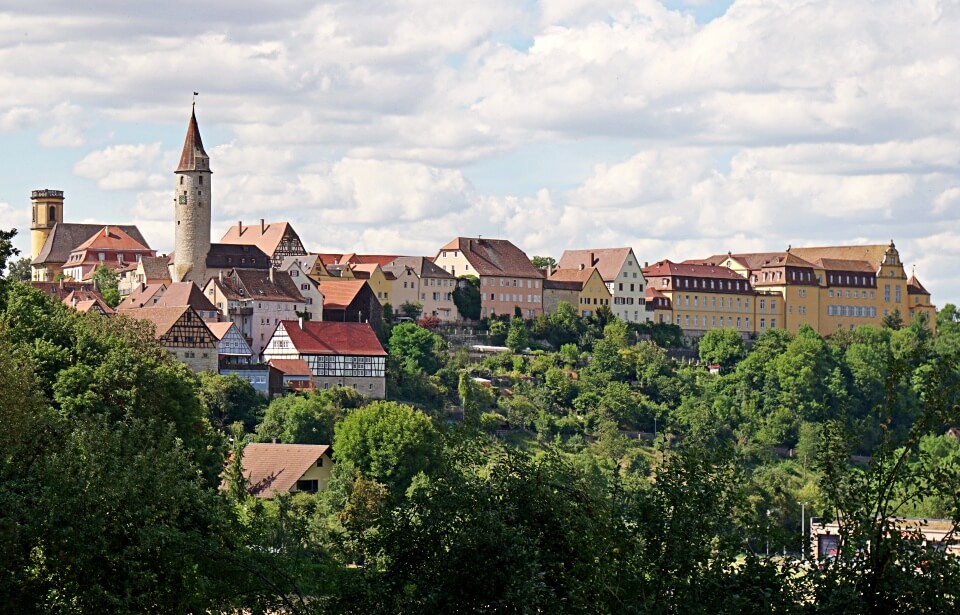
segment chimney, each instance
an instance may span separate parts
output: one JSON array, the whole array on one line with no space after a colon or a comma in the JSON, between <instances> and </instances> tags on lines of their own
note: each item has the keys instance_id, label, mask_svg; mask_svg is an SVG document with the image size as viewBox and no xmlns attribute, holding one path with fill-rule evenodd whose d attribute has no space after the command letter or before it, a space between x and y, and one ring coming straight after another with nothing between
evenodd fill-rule
<instances>
[{"instance_id":1,"label":"chimney","mask_svg":"<svg viewBox=\"0 0 960 615\"><path fill-rule=\"evenodd\" d=\"M260 219L261 233L262 235L265 231L265 227L266 228L264 219Z\"/></svg>"},{"instance_id":2,"label":"chimney","mask_svg":"<svg viewBox=\"0 0 960 615\"><path fill-rule=\"evenodd\" d=\"M579 266L579 270L582 271L585 269L585 264L581 263ZM592 258L591 259L592 261Z\"/></svg>"},{"instance_id":3,"label":"chimney","mask_svg":"<svg viewBox=\"0 0 960 615\"><path fill-rule=\"evenodd\" d=\"M298 319L299 326L302 331L304 324L304 320L302 316L299 316Z\"/></svg>"},{"instance_id":4,"label":"chimney","mask_svg":"<svg viewBox=\"0 0 960 615\"><path fill-rule=\"evenodd\" d=\"M269 279L271 283L275 283L274 274L274 268L271 266L269 269Z\"/></svg>"},{"instance_id":5,"label":"chimney","mask_svg":"<svg viewBox=\"0 0 960 615\"><path fill-rule=\"evenodd\" d=\"M218 279L219 277L219 281L222 285L223 281L223 269L220 269Z\"/></svg>"},{"instance_id":6,"label":"chimney","mask_svg":"<svg viewBox=\"0 0 960 615\"><path fill-rule=\"evenodd\" d=\"M592 267L596 265L598 261L595 257L595 253L591 252L590 255L590 266Z\"/></svg>"},{"instance_id":7,"label":"chimney","mask_svg":"<svg viewBox=\"0 0 960 615\"><path fill-rule=\"evenodd\" d=\"M242 236L243 231L242 222L243 221L238 221L238 236Z\"/></svg>"}]
</instances>

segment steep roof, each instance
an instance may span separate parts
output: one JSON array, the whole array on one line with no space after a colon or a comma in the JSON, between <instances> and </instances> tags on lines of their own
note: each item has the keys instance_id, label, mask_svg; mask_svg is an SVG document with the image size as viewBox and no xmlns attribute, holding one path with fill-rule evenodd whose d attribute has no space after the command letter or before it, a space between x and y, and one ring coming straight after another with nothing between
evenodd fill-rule
<instances>
[{"instance_id":1,"label":"steep roof","mask_svg":"<svg viewBox=\"0 0 960 615\"><path fill-rule=\"evenodd\" d=\"M37 265L49 263L59 264L65 263L74 249L85 242L104 228L103 224L91 224L57 223L53 227L37 257L31 263ZM137 227L133 225L118 225L113 228L118 228L135 241L148 249L148 245Z\"/></svg>"},{"instance_id":2,"label":"steep roof","mask_svg":"<svg viewBox=\"0 0 960 615\"><path fill-rule=\"evenodd\" d=\"M548 279L555 281L575 281L583 285L589 280L596 268L591 267L582 269L554 269Z\"/></svg>"},{"instance_id":3,"label":"steep roof","mask_svg":"<svg viewBox=\"0 0 960 615\"><path fill-rule=\"evenodd\" d=\"M102 296L99 292L92 290L75 289L71 291L67 296L63 298L63 303L81 312L86 312L92 310L97 310L107 315L111 315L116 312L107 305Z\"/></svg>"},{"instance_id":4,"label":"steep roof","mask_svg":"<svg viewBox=\"0 0 960 615\"><path fill-rule=\"evenodd\" d=\"M268 301L303 302L304 298L287 271L277 270L241 269L237 268L221 278L212 278L223 291L228 300L258 299ZM273 277L271 281L271 271Z\"/></svg>"},{"instance_id":5,"label":"steep roof","mask_svg":"<svg viewBox=\"0 0 960 615\"><path fill-rule=\"evenodd\" d=\"M492 276L503 276L533 278L543 278L525 253L508 240L496 239L458 237L442 247L441 251L459 250L478 274Z\"/></svg>"},{"instance_id":6,"label":"steep roof","mask_svg":"<svg viewBox=\"0 0 960 615\"><path fill-rule=\"evenodd\" d=\"M232 321L218 322L209 321L206 324L218 341L222 341L232 327L236 327Z\"/></svg>"},{"instance_id":7,"label":"steep roof","mask_svg":"<svg viewBox=\"0 0 960 615\"><path fill-rule=\"evenodd\" d=\"M213 304L204 294L202 290L192 281L170 283L163 294L152 307L170 307L187 305L191 307L196 311L212 311L216 313L217 309Z\"/></svg>"},{"instance_id":8,"label":"steep roof","mask_svg":"<svg viewBox=\"0 0 960 615\"><path fill-rule=\"evenodd\" d=\"M389 271L398 276L407 268L413 270L419 277L440 278L455 279L454 275L444 270L440 267L434 264L429 258L420 256L402 256L395 258L389 265L382 267L385 272Z\"/></svg>"},{"instance_id":9,"label":"steep roof","mask_svg":"<svg viewBox=\"0 0 960 615\"><path fill-rule=\"evenodd\" d=\"M907 290L909 295L925 295L929 296L930 294L916 277L915 274L912 274L907 283Z\"/></svg>"},{"instance_id":10,"label":"steep roof","mask_svg":"<svg viewBox=\"0 0 960 615\"><path fill-rule=\"evenodd\" d=\"M815 265L827 271L832 271L855 272L873 274L877 273L877 268L872 267L871 264L863 260L852 260L828 258L820 258L815 261Z\"/></svg>"},{"instance_id":11,"label":"steep roof","mask_svg":"<svg viewBox=\"0 0 960 615\"><path fill-rule=\"evenodd\" d=\"M298 353L309 355L346 355L369 356L385 356L386 354L373 329L368 323L362 323L327 321L304 321L302 328L298 320L287 320L281 322Z\"/></svg>"},{"instance_id":12,"label":"steep roof","mask_svg":"<svg viewBox=\"0 0 960 615\"><path fill-rule=\"evenodd\" d=\"M365 280L334 280L324 279L319 282L318 286L320 291L324 297L324 309L346 309L355 299L362 290L365 285L369 286Z\"/></svg>"},{"instance_id":13,"label":"steep roof","mask_svg":"<svg viewBox=\"0 0 960 615\"><path fill-rule=\"evenodd\" d=\"M197 160L200 159L210 160L204 149L198 126L194 109L191 114L183 147L179 163L176 172L191 171L198 170ZM204 170L209 170L209 163L200 167Z\"/></svg>"},{"instance_id":14,"label":"steep roof","mask_svg":"<svg viewBox=\"0 0 960 615\"><path fill-rule=\"evenodd\" d=\"M288 230L296 236L296 233L288 222L276 222L265 224L262 220L260 225L243 225L241 221L236 225L230 227L221 239L219 243L228 244L237 244L254 245L264 252L268 256L273 256Z\"/></svg>"},{"instance_id":15,"label":"steep roof","mask_svg":"<svg viewBox=\"0 0 960 615\"><path fill-rule=\"evenodd\" d=\"M166 288L166 284L161 283L144 284L136 288L120 302L117 308L118 311L124 311L132 309L137 309L145 307L152 307L155 303L154 299L159 300Z\"/></svg>"},{"instance_id":16,"label":"steep roof","mask_svg":"<svg viewBox=\"0 0 960 615\"><path fill-rule=\"evenodd\" d=\"M586 268L596 267L604 281L612 281L617 277L632 249L628 247L608 248L571 250L565 250L557 266L562 269L578 269L582 265Z\"/></svg>"},{"instance_id":17,"label":"steep roof","mask_svg":"<svg viewBox=\"0 0 960 615\"><path fill-rule=\"evenodd\" d=\"M255 245L222 243L211 243L206 259L206 265L208 269L212 268L225 269L236 267L255 269L269 269L272 263L271 258Z\"/></svg>"},{"instance_id":18,"label":"steep roof","mask_svg":"<svg viewBox=\"0 0 960 615\"><path fill-rule=\"evenodd\" d=\"M286 256L282 258L280 269L288 271L293 264L299 261L304 268L303 270L307 272L311 271L315 267L317 259L322 261L319 254L309 254L305 255L296 255Z\"/></svg>"},{"instance_id":19,"label":"steep roof","mask_svg":"<svg viewBox=\"0 0 960 615\"><path fill-rule=\"evenodd\" d=\"M318 459L330 450L330 445L251 443L244 447L242 455L242 463L244 474L250 486L249 490L252 495L263 498L273 497L277 493L289 492L309 469L315 465Z\"/></svg>"}]
</instances>

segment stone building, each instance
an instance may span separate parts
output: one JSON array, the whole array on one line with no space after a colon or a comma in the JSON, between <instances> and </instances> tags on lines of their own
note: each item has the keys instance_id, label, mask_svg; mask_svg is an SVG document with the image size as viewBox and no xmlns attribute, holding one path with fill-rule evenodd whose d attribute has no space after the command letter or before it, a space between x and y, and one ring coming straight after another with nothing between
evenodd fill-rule
<instances>
[{"instance_id":1,"label":"stone building","mask_svg":"<svg viewBox=\"0 0 960 615\"><path fill-rule=\"evenodd\" d=\"M174 262L171 271L171 277L174 282L189 281L202 285L207 281L206 270L206 261L210 246L212 175L209 158L204 150L194 110L191 115L179 164L175 172L176 180L174 199L176 215Z\"/></svg>"}]
</instances>

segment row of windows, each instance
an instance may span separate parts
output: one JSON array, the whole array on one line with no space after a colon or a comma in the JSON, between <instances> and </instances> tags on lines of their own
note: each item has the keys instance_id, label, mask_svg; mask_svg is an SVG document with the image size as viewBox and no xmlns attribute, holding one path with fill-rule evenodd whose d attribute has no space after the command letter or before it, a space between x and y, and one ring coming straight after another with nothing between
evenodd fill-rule
<instances>
[{"instance_id":1,"label":"row of windows","mask_svg":"<svg viewBox=\"0 0 960 615\"><path fill-rule=\"evenodd\" d=\"M719 309L722 311L749 311L750 307L750 299L737 297L736 299L736 306L734 309L734 297L729 298L721 296L719 299ZM692 307L696 309L702 308L708 310L708 300L707 296L689 295L684 295L678 298L678 303L682 302L683 306L688 308L691 307L691 296L692 298ZM710 296L709 309L718 309L718 297ZM771 311L775 311L776 302L771 300ZM761 309L764 309L764 300L760 300Z\"/></svg>"},{"instance_id":2,"label":"row of windows","mask_svg":"<svg viewBox=\"0 0 960 615\"><path fill-rule=\"evenodd\" d=\"M869 298L874 300L875 296L875 291L859 290L845 290L847 291L828 289L828 297L832 298L834 297L841 298L845 296L846 298L863 299Z\"/></svg>"},{"instance_id":3,"label":"row of windows","mask_svg":"<svg viewBox=\"0 0 960 615\"><path fill-rule=\"evenodd\" d=\"M501 302L511 301L514 302L523 302L523 295L517 294L501 293L497 295L494 293L490 293L490 301L494 301L497 300ZM541 303L541 299L540 295L536 295L526 294L526 303Z\"/></svg>"},{"instance_id":4,"label":"row of windows","mask_svg":"<svg viewBox=\"0 0 960 615\"><path fill-rule=\"evenodd\" d=\"M742 281L706 279L694 278L690 279L686 278L676 278L675 288L696 288L716 290L730 290L745 291L750 290L746 281ZM670 283L670 278L663 278L661 285L665 288L669 287Z\"/></svg>"},{"instance_id":5,"label":"row of windows","mask_svg":"<svg viewBox=\"0 0 960 615\"><path fill-rule=\"evenodd\" d=\"M828 283L832 285L836 284L838 285L875 286L875 276L871 275L867 275L863 276L859 275L841 274L828 274Z\"/></svg>"},{"instance_id":6,"label":"row of windows","mask_svg":"<svg viewBox=\"0 0 960 615\"><path fill-rule=\"evenodd\" d=\"M751 321L750 317L727 317L725 324L723 316L693 315L691 321L691 315L687 314L683 316L683 327L697 329L716 328L735 328L738 330L744 330L751 331ZM760 318L759 321L761 331L766 329L767 323L767 318ZM769 322L771 328L777 328L777 318L771 318ZM666 314L666 320L661 314L661 322L670 323L670 316Z\"/></svg>"},{"instance_id":7,"label":"row of windows","mask_svg":"<svg viewBox=\"0 0 960 615\"><path fill-rule=\"evenodd\" d=\"M591 304L591 297L580 297L580 305L609 305L609 299L601 298L598 302L598 298L594 297L593 296Z\"/></svg>"},{"instance_id":8,"label":"row of windows","mask_svg":"<svg viewBox=\"0 0 960 615\"><path fill-rule=\"evenodd\" d=\"M635 297L614 297L614 305L634 305L635 301L641 305L647 304L645 298L640 298L635 300Z\"/></svg>"},{"instance_id":9,"label":"row of windows","mask_svg":"<svg viewBox=\"0 0 960 615\"><path fill-rule=\"evenodd\" d=\"M514 279L484 277L481 282L483 286L493 286L524 288L524 280L526 283L526 288L540 288L540 280L522 279L512 278ZM499 279L499 284L494 280Z\"/></svg>"},{"instance_id":10,"label":"row of windows","mask_svg":"<svg viewBox=\"0 0 960 615\"><path fill-rule=\"evenodd\" d=\"M634 283L629 283L629 292L641 292L645 289L643 284L635 285ZM618 291L623 293L624 289L624 283L618 283ZM639 286L639 288L635 289L635 286ZM612 289L610 289L612 293Z\"/></svg>"},{"instance_id":11,"label":"row of windows","mask_svg":"<svg viewBox=\"0 0 960 615\"><path fill-rule=\"evenodd\" d=\"M827 306L827 312L828 316L845 316L862 317L875 318L877 315L877 308L869 306L860 306L834 305L832 304Z\"/></svg>"}]
</instances>

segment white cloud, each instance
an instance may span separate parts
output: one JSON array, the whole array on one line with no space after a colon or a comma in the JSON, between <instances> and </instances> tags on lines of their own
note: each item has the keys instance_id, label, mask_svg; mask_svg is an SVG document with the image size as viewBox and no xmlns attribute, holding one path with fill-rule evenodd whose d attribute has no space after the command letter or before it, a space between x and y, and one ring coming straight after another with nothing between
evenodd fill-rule
<instances>
[{"instance_id":1,"label":"white cloud","mask_svg":"<svg viewBox=\"0 0 960 615\"><path fill-rule=\"evenodd\" d=\"M125 190L142 190L146 188L155 188L168 180L172 184L172 180L150 170L157 168L157 162L162 160L161 143L138 145L115 145L88 154L74 165L74 173L82 177L95 180L99 188L110 191Z\"/></svg>"}]
</instances>

